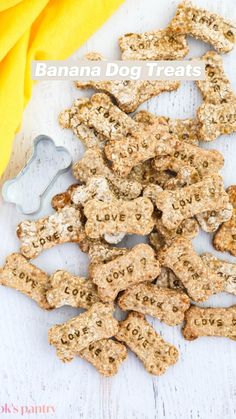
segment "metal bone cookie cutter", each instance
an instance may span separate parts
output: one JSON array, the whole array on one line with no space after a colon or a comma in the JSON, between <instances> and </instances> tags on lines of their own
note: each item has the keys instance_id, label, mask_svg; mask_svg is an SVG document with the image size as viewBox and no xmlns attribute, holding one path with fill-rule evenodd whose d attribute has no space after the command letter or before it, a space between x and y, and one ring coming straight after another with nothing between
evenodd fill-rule
<instances>
[{"instance_id":1,"label":"metal bone cookie cutter","mask_svg":"<svg viewBox=\"0 0 236 419\"><path fill-rule=\"evenodd\" d=\"M34 139L33 146L33 153L30 159L16 177L5 182L2 189L2 194L4 201L16 204L19 209L25 214L32 214L36 212L40 209L42 199L48 190L60 174L66 172L70 167L72 162L72 158L68 150L61 146L56 146L53 140L49 137L45 135L39 135Z\"/></svg>"}]
</instances>

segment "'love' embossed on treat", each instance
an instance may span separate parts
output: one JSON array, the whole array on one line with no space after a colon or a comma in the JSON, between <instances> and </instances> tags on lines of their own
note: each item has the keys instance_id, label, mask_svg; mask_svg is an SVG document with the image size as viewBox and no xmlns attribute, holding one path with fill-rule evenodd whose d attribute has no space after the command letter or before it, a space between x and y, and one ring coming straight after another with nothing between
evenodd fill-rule
<instances>
[{"instance_id":1,"label":"'love' embossed on treat","mask_svg":"<svg viewBox=\"0 0 236 419\"><path fill-rule=\"evenodd\" d=\"M59 116L59 124L64 128L71 128L73 132L79 139L83 141L84 145L88 148L92 148L97 147L103 149L107 139L105 136L97 132L96 129L90 126L78 119L78 109L82 102L87 102L87 98L79 98L73 103L72 107L61 112Z\"/></svg>"},{"instance_id":2,"label":"'love' embossed on treat","mask_svg":"<svg viewBox=\"0 0 236 419\"><path fill-rule=\"evenodd\" d=\"M177 172L184 167L190 167L194 169L202 179L205 175L209 175L218 171L223 167L224 163L224 158L222 154L216 150L208 150L202 149L196 146L175 139L171 139L166 142L164 141L159 141L156 147L156 155L154 161L155 166L157 170L169 170Z\"/></svg>"},{"instance_id":3,"label":"'love' embossed on treat","mask_svg":"<svg viewBox=\"0 0 236 419\"><path fill-rule=\"evenodd\" d=\"M232 89L231 84L225 73L224 69L223 60L220 55L213 51L209 51L201 57L205 62L205 80L201 80L195 81L200 90L203 97L203 99L206 103L210 103L217 104L230 102L235 99L235 95Z\"/></svg>"},{"instance_id":4,"label":"'love' embossed on treat","mask_svg":"<svg viewBox=\"0 0 236 419\"><path fill-rule=\"evenodd\" d=\"M44 272L38 268L27 261L25 257L18 253L13 253L7 257L4 267L0 271L0 284L17 290L30 297L37 302L40 307L44 309L49 309L54 306L49 305L46 298L46 292L49 286L49 276Z\"/></svg>"},{"instance_id":5,"label":"'love' embossed on treat","mask_svg":"<svg viewBox=\"0 0 236 419\"><path fill-rule=\"evenodd\" d=\"M168 29L164 29L160 30L147 32L140 34L132 33L128 33L123 36L119 38L119 45L122 52L122 60L177 60L183 58L188 52L188 48L187 43L185 37L181 35L177 36L173 36Z\"/></svg>"},{"instance_id":6,"label":"'love' embossed on treat","mask_svg":"<svg viewBox=\"0 0 236 419\"><path fill-rule=\"evenodd\" d=\"M173 241L169 247L165 248L159 252L158 257L161 264L163 266L171 269L174 273L181 281L191 299L198 302L207 300L211 294L223 291L224 285L224 279L219 277L215 272L210 270L203 262L199 255L195 251L190 240L180 237Z\"/></svg>"},{"instance_id":7,"label":"'love' embossed on treat","mask_svg":"<svg viewBox=\"0 0 236 419\"><path fill-rule=\"evenodd\" d=\"M113 311L113 306L110 304L104 304L99 302L94 304L85 312L76 317L73 318L62 324L53 326L49 331L49 343L55 347L57 351L57 356L64 362L69 362L82 350L95 341L114 336L118 330L118 323L112 315Z\"/></svg>"},{"instance_id":8,"label":"'love' embossed on treat","mask_svg":"<svg viewBox=\"0 0 236 419\"><path fill-rule=\"evenodd\" d=\"M50 277L50 287L46 294L47 302L53 307L60 307L64 305L68 305L74 307L78 307L82 308L87 309L92 305L100 300L98 296L97 289L96 287L90 279L86 279L81 277L75 276L66 271L58 270Z\"/></svg>"},{"instance_id":9,"label":"'love' embossed on treat","mask_svg":"<svg viewBox=\"0 0 236 419\"><path fill-rule=\"evenodd\" d=\"M85 235L82 227L80 211L70 206L67 206L53 215L34 221L26 220L20 223L17 229L17 234L21 242L21 253L27 258L33 258L39 255L44 249L48 249L58 244L70 242L78 242L82 240Z\"/></svg>"},{"instance_id":10,"label":"'love' embossed on treat","mask_svg":"<svg viewBox=\"0 0 236 419\"><path fill-rule=\"evenodd\" d=\"M138 244L125 254L117 257L109 262L95 265L93 264L89 271L91 277L93 281L98 287L98 293L102 301L113 301L120 291L124 290L133 285L146 281L152 281L157 277L160 272L159 263L155 256L154 250L148 244Z\"/></svg>"},{"instance_id":11,"label":"'love' embossed on treat","mask_svg":"<svg viewBox=\"0 0 236 419\"><path fill-rule=\"evenodd\" d=\"M160 335L156 333L152 326L148 323L143 314L135 312L130 312L127 318L123 321L119 323L119 330L115 337L119 340L126 343L129 347L138 357L143 363L146 370L150 373L156 375L160 375L164 374L169 366L174 364L178 361L178 349L164 341Z\"/></svg>"},{"instance_id":12,"label":"'love' embossed on treat","mask_svg":"<svg viewBox=\"0 0 236 419\"><path fill-rule=\"evenodd\" d=\"M205 253L201 255L201 257L204 263L221 278L223 278L225 282L224 285L224 292L227 292L236 295L236 265L235 263L231 263L217 258L213 255L210 253Z\"/></svg>"},{"instance_id":13,"label":"'love' embossed on treat","mask_svg":"<svg viewBox=\"0 0 236 419\"><path fill-rule=\"evenodd\" d=\"M85 230L88 237L97 238L104 236L104 234L117 234L121 233L145 235L150 233L154 225L154 222L152 217L153 209L153 203L147 198L140 197L131 201L115 200L111 202L103 202L96 199L91 200L84 206L84 213L87 219Z\"/></svg>"},{"instance_id":14,"label":"'love' embossed on treat","mask_svg":"<svg viewBox=\"0 0 236 419\"><path fill-rule=\"evenodd\" d=\"M90 81L80 82L81 81L76 82L76 86L83 89L90 88L99 90L109 94L114 98L118 105L121 110L127 113L134 112L138 107L141 104L154 96L158 95L163 92L168 91L176 90L181 84L177 81L163 81L133 80L129 80L113 81L109 80L103 81L88 80ZM93 60L100 60L104 59L100 54L96 53L90 53L86 55L86 59Z\"/></svg>"},{"instance_id":15,"label":"'love' embossed on treat","mask_svg":"<svg viewBox=\"0 0 236 419\"><path fill-rule=\"evenodd\" d=\"M110 188L118 198L129 199L133 199L138 197L141 193L142 189L142 185L135 179L125 179L118 176L113 172L106 162L101 150L97 149L91 149L86 151L82 159L75 163L73 167L73 174L79 181L87 184L93 176L102 176L106 178L109 184Z\"/></svg>"},{"instance_id":16,"label":"'love' embossed on treat","mask_svg":"<svg viewBox=\"0 0 236 419\"><path fill-rule=\"evenodd\" d=\"M150 315L159 319L169 325L173 326L181 323L184 319L184 314L190 305L190 299L184 292L165 288L159 288L157 285L148 283L141 283L125 291L118 300L118 304L122 310L135 310L140 313Z\"/></svg>"},{"instance_id":17,"label":"'love' embossed on treat","mask_svg":"<svg viewBox=\"0 0 236 419\"><path fill-rule=\"evenodd\" d=\"M178 5L177 11L168 28L175 35L181 34L182 35L190 35L205 42L210 43L218 52L225 53L233 49L236 38L236 34L235 27L233 23L216 14L200 8L194 7L190 1L184 1Z\"/></svg>"},{"instance_id":18,"label":"'love' embossed on treat","mask_svg":"<svg viewBox=\"0 0 236 419\"><path fill-rule=\"evenodd\" d=\"M126 348L123 344L112 339L103 339L90 344L87 348L80 351L79 356L89 362L97 369L100 374L107 376L111 376L115 375L118 371L120 364L128 357L128 353Z\"/></svg>"},{"instance_id":19,"label":"'love' embossed on treat","mask_svg":"<svg viewBox=\"0 0 236 419\"><path fill-rule=\"evenodd\" d=\"M191 306L189 310L185 313L185 317L186 323L182 330L183 335L185 339L189 340L193 340L199 337L206 336L211 336L226 337L231 339L236 340L236 305L226 308L203 308L195 306Z\"/></svg>"},{"instance_id":20,"label":"'love' embossed on treat","mask_svg":"<svg viewBox=\"0 0 236 419\"><path fill-rule=\"evenodd\" d=\"M185 219L192 217L204 211L216 211L226 207L229 203L229 197L224 188L223 180L218 174L214 174L211 176L207 177L202 181L181 189L164 191L158 194L156 200L156 205L158 209L162 211L162 221L165 227L169 229L174 229Z\"/></svg>"},{"instance_id":21,"label":"'love' embossed on treat","mask_svg":"<svg viewBox=\"0 0 236 419\"><path fill-rule=\"evenodd\" d=\"M162 124L163 128L165 127L167 132L178 139L178 140L186 142L195 145L199 145L199 124L197 119L176 119L162 116L158 116L144 110L141 110L134 115L134 120L145 127L146 131L154 132L154 128L160 124Z\"/></svg>"},{"instance_id":22,"label":"'love' embossed on treat","mask_svg":"<svg viewBox=\"0 0 236 419\"><path fill-rule=\"evenodd\" d=\"M202 140L207 141L212 141L216 139L219 135L224 134L230 134L236 131L236 99L228 103L218 104L203 103L197 110L197 115L200 125L199 134Z\"/></svg>"},{"instance_id":23,"label":"'love' embossed on treat","mask_svg":"<svg viewBox=\"0 0 236 419\"><path fill-rule=\"evenodd\" d=\"M213 244L216 250L224 252L225 250L234 256L236 256L236 185L232 185L226 190L229 196L230 202L233 207L233 213L231 218L220 226L218 231L215 234L213 240Z\"/></svg>"}]
</instances>

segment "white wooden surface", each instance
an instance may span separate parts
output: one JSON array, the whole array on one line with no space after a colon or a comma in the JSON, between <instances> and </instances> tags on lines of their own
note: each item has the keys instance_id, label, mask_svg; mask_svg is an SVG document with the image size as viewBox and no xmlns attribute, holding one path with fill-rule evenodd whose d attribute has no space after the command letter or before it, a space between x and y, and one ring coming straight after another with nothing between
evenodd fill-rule
<instances>
[{"instance_id":1,"label":"white wooden surface","mask_svg":"<svg viewBox=\"0 0 236 419\"><path fill-rule=\"evenodd\" d=\"M180 419L232 419L236 414L236 343L230 340L215 338L204 338L188 343L182 338L179 327L170 327L150 319L157 331L161 332L166 340L176 345L180 351L180 361L163 376L158 378L147 374L142 365L131 352L122 366L118 375L113 378L104 378L98 375L95 369L84 361L78 358L71 363L65 365L57 359L54 348L47 344L47 332L50 326L68 319L76 314L78 310L66 307L47 313L41 310L28 298L12 290L1 287L0 292L0 406L6 403L20 405L53 405L56 410L54 417L72 419L78 418L89 419ZM32 98L25 112L22 127L16 138L13 156L5 177L9 178L16 174L25 162L30 153L32 139L39 134L51 135L57 143L65 145L73 154L75 161L82 156L83 148L80 142L68 130L62 131L57 122L57 116L60 111L69 106L75 98L81 95L70 82L42 82L35 86ZM102 28L78 51L77 56L82 56L86 51L98 50L111 59L120 57L116 39L125 32L142 31L164 27L175 12L177 0L127 0ZM142 107L151 111L172 117L193 117L196 109L201 100L199 92L192 82L185 82L177 92L161 95ZM61 268L66 269L75 274L86 275L88 259L75 244L66 244L44 252L35 260L35 264L49 273ZM13 251L17 251L19 243L15 233L17 224L25 217L17 211L13 205L0 203L0 229L1 233L0 256L0 265L4 262L6 256ZM219 138L215 143L207 147L219 149L227 159L223 172L226 186L236 182L235 164L236 158L236 135ZM225 16L236 20L236 0L195 0L196 4L206 7ZM50 200L54 194L64 190L73 180L71 174L65 174L58 179L49 193L37 218L51 213ZM232 52L224 57L225 68L236 92L236 52ZM236 298L230 295L222 294L211 298L205 305L214 306L227 306L236 303ZM202 233L194 240L197 251L213 251L211 244L211 236ZM199 56L211 47L190 38L191 56ZM234 258L220 254L219 256L236 262ZM132 238L123 243L129 246L132 242ZM6 414L5 417L17 417L17 414Z\"/></svg>"}]
</instances>

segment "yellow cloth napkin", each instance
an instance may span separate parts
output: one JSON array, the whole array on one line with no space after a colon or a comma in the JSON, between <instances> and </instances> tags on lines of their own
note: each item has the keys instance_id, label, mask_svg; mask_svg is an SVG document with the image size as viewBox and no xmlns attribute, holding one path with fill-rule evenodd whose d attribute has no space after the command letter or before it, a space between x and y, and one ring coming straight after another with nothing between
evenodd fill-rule
<instances>
[{"instance_id":1,"label":"yellow cloth napkin","mask_svg":"<svg viewBox=\"0 0 236 419\"><path fill-rule=\"evenodd\" d=\"M0 0L0 7L0 176L6 167L10 157L14 136L20 125L24 108L31 95L32 83L30 76L30 70L31 60L65 59L81 46L92 33L101 26L104 22L124 0Z\"/></svg>"}]
</instances>

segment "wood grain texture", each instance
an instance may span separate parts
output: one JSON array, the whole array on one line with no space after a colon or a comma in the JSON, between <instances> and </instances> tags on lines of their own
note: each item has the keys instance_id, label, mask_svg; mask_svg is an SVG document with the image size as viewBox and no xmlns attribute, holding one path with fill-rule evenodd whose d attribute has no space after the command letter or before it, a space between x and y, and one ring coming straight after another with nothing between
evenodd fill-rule
<instances>
[{"instance_id":1,"label":"wood grain texture","mask_svg":"<svg viewBox=\"0 0 236 419\"><path fill-rule=\"evenodd\" d=\"M142 365L132 353L122 366L118 375L113 378L101 378L91 365L78 358L66 366L57 359L54 348L47 344L47 331L54 324L67 320L80 311L67 307L48 312L41 311L34 302L13 290L0 287L0 328L1 332L0 355L0 406L5 403L23 405L54 405L56 410L55 418L111 419L232 419L236 414L236 366L235 359L236 343L227 339L213 338L203 338L193 342L184 341L180 333L180 327L170 327L150 318L151 322L167 341L174 344L180 350L180 361L163 376L158 378L147 374ZM33 96L25 112L21 130L16 136L13 155L5 177L10 178L18 172L30 154L32 139L39 134L46 134L53 137L57 144L65 145L72 153L75 161L83 154L83 147L69 130L61 130L57 122L57 117L60 111L70 106L74 99L85 94L77 91L71 82L53 82L39 82L34 88ZM174 14L178 0L127 0L110 19L74 56L80 57L88 51L98 51L110 58L119 58L117 38L125 32L150 30L165 27L169 20ZM186 82L175 92L163 94L140 107L155 113L173 117L192 117L201 101L200 93L192 82ZM58 269L65 269L74 274L85 275L87 271L88 257L82 253L76 244L65 244L43 252L35 261L36 265L50 273ZM1 234L0 265L11 251L18 251L19 243L15 233L18 222L25 218L12 205L0 203L0 228ZM236 135L222 136L205 148L216 148L224 154L226 162L223 172L226 186L235 183ZM195 0L195 4L206 7L236 21L236 0ZM50 200L53 195L62 191L74 181L70 173L60 176L47 196L39 214L34 219L53 212L50 206ZM226 71L236 91L236 50L223 57ZM221 294L211 298L204 306L227 306L236 303L236 296ZM199 252L213 251L210 235L202 233L193 242ZM196 57L210 49L210 46L189 38L190 56ZM141 240L125 239L124 245L129 246ZM222 258L236 262L235 258L220 254Z\"/></svg>"}]
</instances>

